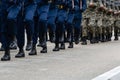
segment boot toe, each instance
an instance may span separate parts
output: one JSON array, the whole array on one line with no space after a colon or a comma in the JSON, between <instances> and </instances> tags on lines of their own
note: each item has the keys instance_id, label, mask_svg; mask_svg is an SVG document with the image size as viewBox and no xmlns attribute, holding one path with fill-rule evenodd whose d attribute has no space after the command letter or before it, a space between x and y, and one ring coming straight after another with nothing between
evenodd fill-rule
<instances>
[{"instance_id":1,"label":"boot toe","mask_svg":"<svg viewBox=\"0 0 120 80\"><path fill-rule=\"evenodd\" d=\"M10 56L3 56L1 59L1 61L10 61Z\"/></svg>"},{"instance_id":2,"label":"boot toe","mask_svg":"<svg viewBox=\"0 0 120 80\"><path fill-rule=\"evenodd\" d=\"M33 55L37 55L37 52L31 52L28 54L32 56Z\"/></svg>"},{"instance_id":3,"label":"boot toe","mask_svg":"<svg viewBox=\"0 0 120 80\"><path fill-rule=\"evenodd\" d=\"M54 48L53 51L59 51L59 48Z\"/></svg>"},{"instance_id":4,"label":"boot toe","mask_svg":"<svg viewBox=\"0 0 120 80\"><path fill-rule=\"evenodd\" d=\"M25 57L25 53L24 52L20 52L14 57L16 58L20 58Z\"/></svg>"},{"instance_id":5,"label":"boot toe","mask_svg":"<svg viewBox=\"0 0 120 80\"><path fill-rule=\"evenodd\" d=\"M47 50L41 50L40 53L47 53Z\"/></svg>"}]
</instances>

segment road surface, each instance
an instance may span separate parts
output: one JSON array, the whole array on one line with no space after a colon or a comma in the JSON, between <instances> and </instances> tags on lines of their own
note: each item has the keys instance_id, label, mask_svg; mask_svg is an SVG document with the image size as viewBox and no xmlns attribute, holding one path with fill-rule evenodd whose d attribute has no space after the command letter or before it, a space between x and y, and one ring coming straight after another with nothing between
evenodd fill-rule
<instances>
[{"instance_id":1,"label":"road surface","mask_svg":"<svg viewBox=\"0 0 120 80\"><path fill-rule=\"evenodd\" d=\"M62 50L58 52L53 52L52 49L54 48L54 44L48 43L48 53L46 54L41 54L40 52L41 48L37 48L38 54L37 56L28 56L28 52L26 52L26 57L24 58L18 59L14 57L17 52L16 50L12 50L11 53L11 61L5 62L1 62L0 60L0 80L90 80L118 66L120 66L120 41L113 41L111 42L102 43L96 44L89 44L84 46L79 44L80 45L75 45L74 49L69 49L67 48L68 44L66 44L66 50ZM0 57L2 57L3 53L4 52L0 52Z\"/></svg>"}]
</instances>

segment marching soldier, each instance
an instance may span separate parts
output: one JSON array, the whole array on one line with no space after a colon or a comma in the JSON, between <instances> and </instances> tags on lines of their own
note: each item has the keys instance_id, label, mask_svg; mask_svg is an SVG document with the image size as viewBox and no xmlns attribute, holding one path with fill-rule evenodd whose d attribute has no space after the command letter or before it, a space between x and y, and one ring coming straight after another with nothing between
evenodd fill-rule
<instances>
[{"instance_id":1,"label":"marching soldier","mask_svg":"<svg viewBox=\"0 0 120 80\"><path fill-rule=\"evenodd\" d=\"M96 33L95 35L96 31L96 25L97 27L96 19L96 15L97 5L97 1L95 0L91 1L93 0L91 0L89 6L89 10L90 8L89 13L89 20L88 27L89 31L90 41L91 44L95 43L96 39L95 38Z\"/></svg>"},{"instance_id":2,"label":"marching soldier","mask_svg":"<svg viewBox=\"0 0 120 80\"><path fill-rule=\"evenodd\" d=\"M7 0L9 1L2 0L1 5L2 3L2 14L1 12L2 16L2 24L3 22L2 26L3 30L2 28L3 32L2 30L3 34L3 38L2 36L3 44L5 51L4 55L1 59L1 61L6 61L10 60L10 49L9 45L10 47L10 43L12 40L14 35L16 35L16 26L17 22L16 24L17 20L16 22L18 14L20 10L20 6L17 4L19 4L18 0Z\"/></svg>"},{"instance_id":3,"label":"marching soldier","mask_svg":"<svg viewBox=\"0 0 120 80\"><path fill-rule=\"evenodd\" d=\"M56 34L55 47L53 50L54 51L59 51L59 49L60 49L64 50L65 48L64 36L65 26L65 22L67 15L67 0L57 0L57 4L56 2L58 8L58 12L56 20ZM58 45L61 44L60 46Z\"/></svg>"},{"instance_id":4,"label":"marching soldier","mask_svg":"<svg viewBox=\"0 0 120 80\"><path fill-rule=\"evenodd\" d=\"M119 0L115 0L114 3L115 7L114 18L115 16L114 25L114 32L115 40L114 38L115 41L118 40L118 35L120 28L120 12L119 14L120 10L120 4Z\"/></svg>"},{"instance_id":5,"label":"marching soldier","mask_svg":"<svg viewBox=\"0 0 120 80\"><path fill-rule=\"evenodd\" d=\"M89 0L87 2L87 8L85 12L83 12L82 25L81 23L82 29L82 43L80 44L84 45L87 45L88 32L88 25L89 13L88 4L89 6Z\"/></svg>"},{"instance_id":6,"label":"marching soldier","mask_svg":"<svg viewBox=\"0 0 120 80\"><path fill-rule=\"evenodd\" d=\"M24 39L25 35L25 31L23 30L25 30L25 26L29 27L30 32L32 35L33 37L34 29L34 17L37 5L36 7L36 4L34 0L24 0L20 2L22 6L21 12L19 16L18 23L19 24L18 27L17 31L18 29L17 33L18 31L17 36L17 42L19 49L19 51L18 54L14 57L18 58L25 57L24 49L22 48L24 48L25 38Z\"/></svg>"},{"instance_id":7,"label":"marching soldier","mask_svg":"<svg viewBox=\"0 0 120 80\"><path fill-rule=\"evenodd\" d=\"M40 35L40 41L42 42L40 42L42 49L40 52L43 53L47 53L47 44L46 40L47 26L47 21L48 15L50 4L48 1L49 0L36 0L37 6L37 10L38 24L37 26L38 28L36 28L33 36L33 40L32 49L30 53L28 54L31 55L36 55L37 53L36 47L38 36L38 32L39 30ZM40 29L38 30L36 29Z\"/></svg>"},{"instance_id":8,"label":"marching soldier","mask_svg":"<svg viewBox=\"0 0 120 80\"><path fill-rule=\"evenodd\" d=\"M50 0L49 2L51 3L48 15L48 23L49 33L49 37L51 42L55 42L55 36L56 26L55 22L57 15L58 9L56 5L56 2L58 1L54 0Z\"/></svg>"},{"instance_id":9,"label":"marching soldier","mask_svg":"<svg viewBox=\"0 0 120 80\"><path fill-rule=\"evenodd\" d=\"M87 7L87 3L86 0L74 0L76 1L75 4L75 11L74 24L74 32L75 44L78 44L79 43L80 33L81 28L82 16L82 12L84 12L85 11Z\"/></svg>"},{"instance_id":10,"label":"marching soldier","mask_svg":"<svg viewBox=\"0 0 120 80\"><path fill-rule=\"evenodd\" d=\"M99 0L99 1L96 14L97 14L97 31L96 29L97 37L96 35L97 41L104 41L104 33L103 35L104 31L104 26L106 25L103 24L104 20L103 22L103 17L105 10L105 3L106 5L105 1L101 0Z\"/></svg>"},{"instance_id":11,"label":"marching soldier","mask_svg":"<svg viewBox=\"0 0 120 80\"><path fill-rule=\"evenodd\" d=\"M69 43L68 49L69 48L73 48L73 31L74 27L73 29L74 25L73 27L74 18L75 6L75 0L68 0L67 4L68 6L67 5L68 9L68 13L66 23L67 36L67 40Z\"/></svg>"},{"instance_id":12,"label":"marching soldier","mask_svg":"<svg viewBox=\"0 0 120 80\"><path fill-rule=\"evenodd\" d=\"M26 46L25 50L26 48L26 51L30 51L32 47L32 35L34 34L32 34L30 29L29 26L25 26L26 34L27 38L26 36L27 40L27 42Z\"/></svg>"},{"instance_id":13,"label":"marching soldier","mask_svg":"<svg viewBox=\"0 0 120 80\"><path fill-rule=\"evenodd\" d=\"M112 30L113 18L112 19L113 13L113 5L114 7L113 2L114 4L113 0L111 0L109 6L108 10L109 8L109 10L106 14L106 20L107 18L106 22L107 26L106 24L106 41L111 41L112 34Z\"/></svg>"}]
</instances>

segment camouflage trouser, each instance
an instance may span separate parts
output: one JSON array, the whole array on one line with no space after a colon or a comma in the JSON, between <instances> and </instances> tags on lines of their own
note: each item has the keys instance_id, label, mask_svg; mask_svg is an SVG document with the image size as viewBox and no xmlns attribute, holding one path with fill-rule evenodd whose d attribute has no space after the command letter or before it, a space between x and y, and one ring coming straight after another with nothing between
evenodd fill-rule
<instances>
[{"instance_id":1,"label":"camouflage trouser","mask_svg":"<svg viewBox=\"0 0 120 80\"><path fill-rule=\"evenodd\" d=\"M97 37L101 34L102 34L102 28L97 26L96 28L96 32L95 33Z\"/></svg>"},{"instance_id":2,"label":"camouflage trouser","mask_svg":"<svg viewBox=\"0 0 120 80\"><path fill-rule=\"evenodd\" d=\"M111 40L112 34L112 28L113 27L110 26L106 27L106 39L107 41Z\"/></svg>"},{"instance_id":3,"label":"camouflage trouser","mask_svg":"<svg viewBox=\"0 0 120 80\"><path fill-rule=\"evenodd\" d=\"M88 32L92 34L93 37L95 37L96 29L96 27L88 26Z\"/></svg>"},{"instance_id":4,"label":"camouflage trouser","mask_svg":"<svg viewBox=\"0 0 120 80\"><path fill-rule=\"evenodd\" d=\"M108 27L106 27L106 36L108 34L112 34L112 27L110 26Z\"/></svg>"},{"instance_id":5,"label":"camouflage trouser","mask_svg":"<svg viewBox=\"0 0 120 80\"><path fill-rule=\"evenodd\" d=\"M88 28L87 26L82 26L82 37L87 37L88 35L87 36L88 31L87 27Z\"/></svg>"},{"instance_id":6,"label":"camouflage trouser","mask_svg":"<svg viewBox=\"0 0 120 80\"><path fill-rule=\"evenodd\" d=\"M102 34L105 35L106 33L106 27L102 27L101 30Z\"/></svg>"},{"instance_id":7,"label":"camouflage trouser","mask_svg":"<svg viewBox=\"0 0 120 80\"><path fill-rule=\"evenodd\" d=\"M120 32L120 27L116 26L114 26L114 36L117 37Z\"/></svg>"}]
</instances>

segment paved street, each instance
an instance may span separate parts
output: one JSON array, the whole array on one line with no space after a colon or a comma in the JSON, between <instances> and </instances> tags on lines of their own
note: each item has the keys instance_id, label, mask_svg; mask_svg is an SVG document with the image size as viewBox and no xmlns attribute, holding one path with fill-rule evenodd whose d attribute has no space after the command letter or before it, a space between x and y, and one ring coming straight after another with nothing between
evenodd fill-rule
<instances>
[{"instance_id":1,"label":"paved street","mask_svg":"<svg viewBox=\"0 0 120 80\"><path fill-rule=\"evenodd\" d=\"M12 55L12 60L7 62L1 62L0 60L0 80L91 80L91 79L96 77L118 66L120 66L120 41L114 41L110 42L102 43L91 45L93 44L88 44L87 46L77 45L76 45L74 49L68 49L66 45L66 51L54 52L52 52L52 50L54 46L54 44L48 43L49 47L48 48L48 52L47 54L43 54L39 53L41 49L42 48L37 48L38 54L37 56L28 56L28 52L26 52L26 57L21 59L18 59L14 58L14 57L17 52L18 51L11 51ZM2 57L3 53L4 52L0 52L0 57Z\"/></svg>"}]
</instances>

